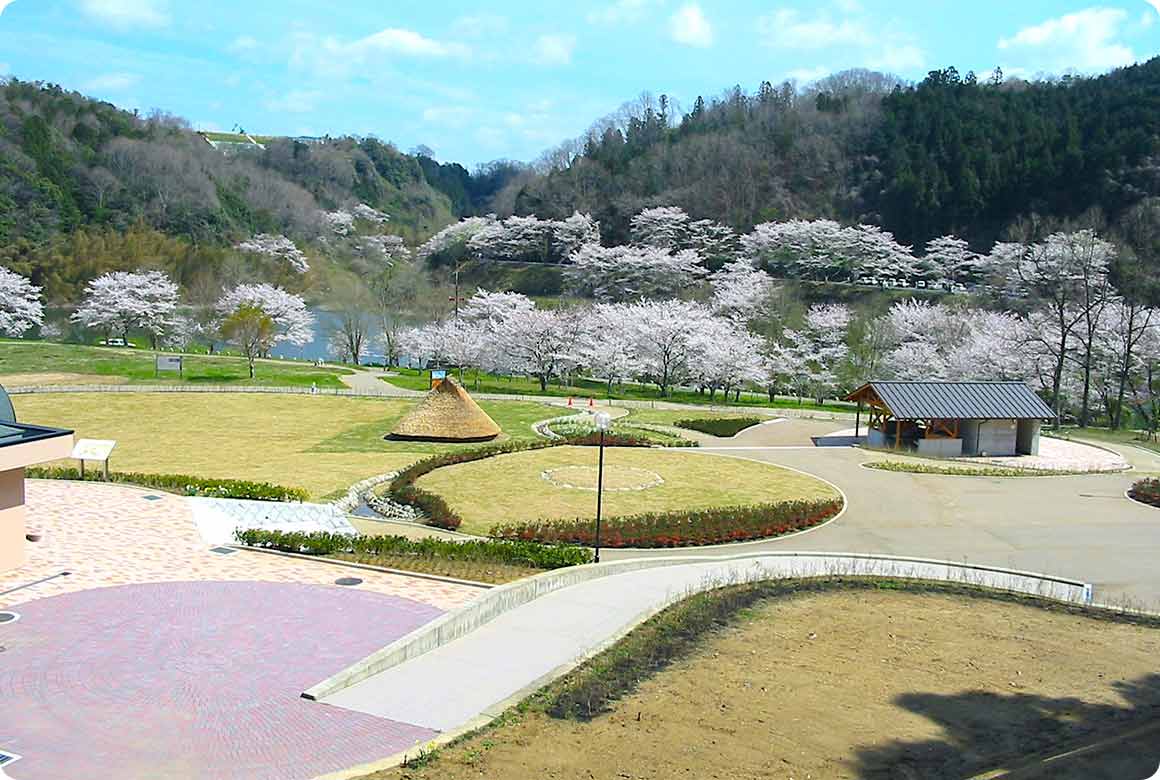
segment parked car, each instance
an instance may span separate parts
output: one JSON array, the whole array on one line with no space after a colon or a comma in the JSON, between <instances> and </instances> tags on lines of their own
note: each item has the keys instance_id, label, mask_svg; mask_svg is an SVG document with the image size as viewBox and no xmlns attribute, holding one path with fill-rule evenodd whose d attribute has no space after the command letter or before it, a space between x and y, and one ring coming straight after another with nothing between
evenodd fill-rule
<instances>
[{"instance_id":1,"label":"parked car","mask_svg":"<svg viewBox=\"0 0 1160 780\"><path fill-rule=\"evenodd\" d=\"M133 343L121 338L111 338L109 339L98 341L98 345L111 347L134 348L137 346Z\"/></svg>"}]
</instances>

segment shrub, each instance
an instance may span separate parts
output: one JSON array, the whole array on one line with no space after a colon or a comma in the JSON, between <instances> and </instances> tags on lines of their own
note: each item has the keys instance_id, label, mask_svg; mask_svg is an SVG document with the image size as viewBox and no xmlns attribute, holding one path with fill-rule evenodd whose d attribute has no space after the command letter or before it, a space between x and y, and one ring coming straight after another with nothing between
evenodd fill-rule
<instances>
[{"instance_id":1,"label":"shrub","mask_svg":"<svg viewBox=\"0 0 1160 780\"><path fill-rule=\"evenodd\" d=\"M400 472L389 484L386 491L393 501L417 508L427 517L426 524L448 530L457 530L463 521L441 497L416 486L415 482L423 476L437 469L448 466L472 462L501 455L560 446L596 446L600 440L598 434L594 432L588 436L563 439L526 442L511 442L476 449L445 453L421 460ZM639 438L614 434L605 434L605 447L648 447L651 443Z\"/></svg>"},{"instance_id":2,"label":"shrub","mask_svg":"<svg viewBox=\"0 0 1160 780\"><path fill-rule=\"evenodd\" d=\"M1136 500L1156 507L1160 507L1160 480L1151 478L1138 481L1133 485L1129 492L1130 497Z\"/></svg>"},{"instance_id":3,"label":"shrub","mask_svg":"<svg viewBox=\"0 0 1160 780\"><path fill-rule=\"evenodd\" d=\"M400 536L355 536L322 532L308 533L293 533L263 530L240 530L235 533L239 543L248 546L316 556L343 554L363 556L410 556L429 559L436 558L498 564L518 565L539 569L549 570L591 563L592 555L589 550L567 546L552 546L519 541L475 540L459 542L436 539L411 540Z\"/></svg>"},{"instance_id":4,"label":"shrub","mask_svg":"<svg viewBox=\"0 0 1160 780\"><path fill-rule=\"evenodd\" d=\"M674 426L681 428L698 431L710 435L723 438L733 437L742 431L765 422L767 418L708 418L704 419L688 419L677 421Z\"/></svg>"},{"instance_id":5,"label":"shrub","mask_svg":"<svg viewBox=\"0 0 1160 780\"><path fill-rule=\"evenodd\" d=\"M980 466L965 465L961 466L945 465L899 461L880 461L865 464L866 468L891 472L930 475L986 477L1006 478L1078 475L1087 472L1014 467Z\"/></svg>"},{"instance_id":6,"label":"shrub","mask_svg":"<svg viewBox=\"0 0 1160 780\"><path fill-rule=\"evenodd\" d=\"M775 537L818 525L841 511L841 499L808 501L792 501L768 504L646 514L608 518L602 522L601 545L605 547L659 548L708 545ZM592 546L595 542L595 524L592 518L580 518L570 521L547 520L499 525L492 529L491 536L504 539Z\"/></svg>"},{"instance_id":7,"label":"shrub","mask_svg":"<svg viewBox=\"0 0 1160 780\"><path fill-rule=\"evenodd\" d=\"M224 479L212 479L183 475L173 475L111 472L108 482L128 484L179 493L190 496L243 499L267 501L288 501L299 502L308 500L310 496L306 490L267 483ZM32 467L25 472L29 478L66 480L105 481L103 474L91 471L86 472L83 479L78 468L46 468Z\"/></svg>"}]
</instances>

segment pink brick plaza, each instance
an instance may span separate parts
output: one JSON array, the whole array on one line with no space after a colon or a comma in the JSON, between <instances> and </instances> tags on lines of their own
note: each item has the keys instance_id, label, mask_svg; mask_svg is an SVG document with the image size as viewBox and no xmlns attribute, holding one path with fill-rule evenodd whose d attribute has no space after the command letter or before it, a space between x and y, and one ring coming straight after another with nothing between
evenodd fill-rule
<instances>
[{"instance_id":1,"label":"pink brick plaza","mask_svg":"<svg viewBox=\"0 0 1160 780\"><path fill-rule=\"evenodd\" d=\"M0 575L0 592L68 570L72 574L0 596L0 608L18 612L19 621L0 625L0 747L23 757L4 769L13 780L60 780L91 777L142 779L302 780L379 759L431 739L434 731L302 700L299 692L482 592L470 587L249 552L223 556L211 553L195 530L186 501L180 496L109 485L32 481L27 488L29 528L45 534L42 542L30 544L27 565ZM341 576L358 576L365 583L352 589L332 584Z\"/></svg>"}]
</instances>

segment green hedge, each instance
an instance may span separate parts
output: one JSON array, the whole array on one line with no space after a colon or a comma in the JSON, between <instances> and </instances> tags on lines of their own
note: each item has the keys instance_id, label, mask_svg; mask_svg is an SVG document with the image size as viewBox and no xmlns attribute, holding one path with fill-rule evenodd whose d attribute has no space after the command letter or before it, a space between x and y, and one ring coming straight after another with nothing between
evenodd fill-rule
<instances>
[{"instance_id":1,"label":"green hedge","mask_svg":"<svg viewBox=\"0 0 1160 780\"><path fill-rule=\"evenodd\" d=\"M425 524L448 530L457 530L463 521L442 497L416 486L417 480L434 470L448 466L472 462L502 455L561 446L596 446L599 442L599 434L595 432L589 435L564 439L524 442L512 442L475 449L440 454L420 461L401 471L388 485L387 495L396 502L414 507L426 515ZM618 435L614 433L605 435L604 445L611 447L649 447L650 443L638 437Z\"/></svg>"},{"instance_id":2,"label":"green hedge","mask_svg":"<svg viewBox=\"0 0 1160 780\"><path fill-rule=\"evenodd\" d=\"M235 533L239 543L248 546L318 556L345 554L364 556L408 556L431 559L436 558L488 563L518 565L539 569L550 570L591 563L592 555L588 549L566 546L552 546L520 541L473 540L461 542L435 539L412 540L399 536L353 536L320 532L307 534L260 530L240 530Z\"/></svg>"},{"instance_id":3,"label":"green hedge","mask_svg":"<svg viewBox=\"0 0 1160 780\"><path fill-rule=\"evenodd\" d=\"M606 519L602 523L601 546L611 548L657 548L710 545L775 537L818 525L838 514L844 505L840 499L808 501L793 501L756 505L644 514ZM491 529L491 536L502 539L591 546L595 543L595 524L593 518L581 518L571 521L547 520L499 525Z\"/></svg>"},{"instance_id":4,"label":"green hedge","mask_svg":"<svg viewBox=\"0 0 1160 780\"><path fill-rule=\"evenodd\" d=\"M710 435L723 438L730 438L747 429L765 422L769 418L754 418L718 418L688 419L677 421L674 426L681 428L698 431Z\"/></svg>"},{"instance_id":5,"label":"green hedge","mask_svg":"<svg viewBox=\"0 0 1160 780\"><path fill-rule=\"evenodd\" d=\"M151 474L112 472L109 476L108 482L128 484L194 496L275 501L301 502L310 499L310 494L304 489L281 486L269 483L222 479L210 479L184 475ZM83 480L78 468L49 468L33 467L26 471L27 477L36 479ZM89 470L83 476L84 481L105 482L103 474Z\"/></svg>"}]
</instances>

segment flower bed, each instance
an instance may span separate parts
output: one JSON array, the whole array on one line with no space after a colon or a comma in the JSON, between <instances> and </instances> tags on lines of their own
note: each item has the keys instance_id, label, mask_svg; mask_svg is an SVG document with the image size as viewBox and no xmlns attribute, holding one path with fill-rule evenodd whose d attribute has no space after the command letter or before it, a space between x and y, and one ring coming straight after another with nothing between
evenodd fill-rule
<instances>
[{"instance_id":1,"label":"flower bed","mask_svg":"<svg viewBox=\"0 0 1160 780\"><path fill-rule=\"evenodd\" d=\"M1029 477L1068 476L1082 474L1086 472L1044 469L1004 467L999 466L945 465L899 461L879 461L864 464L865 468L882 471L928 475L1010 478Z\"/></svg>"},{"instance_id":2,"label":"flower bed","mask_svg":"<svg viewBox=\"0 0 1160 780\"><path fill-rule=\"evenodd\" d=\"M387 494L396 502L414 507L427 518L425 524L448 530L457 530L463 521L440 496L417 487L414 483L426 474L443 467L472 462L502 455L561 446L598 446L600 439L599 434L595 431L587 435L550 441L514 442L472 450L446 453L424 459L401 471L388 485ZM613 433L604 435L604 445L610 447L650 447L650 442L640 438Z\"/></svg>"},{"instance_id":3,"label":"flower bed","mask_svg":"<svg viewBox=\"0 0 1160 780\"><path fill-rule=\"evenodd\" d=\"M239 543L247 546L315 556L351 555L372 563L375 558L389 559L401 556L422 559L443 559L524 566L530 568L550 570L591 563L592 555L587 549L560 545L554 546L522 541L473 540L461 542L434 539L412 540L398 536L354 536L321 532L307 534L260 530L240 530L235 534Z\"/></svg>"},{"instance_id":4,"label":"flower bed","mask_svg":"<svg viewBox=\"0 0 1160 780\"><path fill-rule=\"evenodd\" d=\"M754 418L720 418L688 419L677 421L674 426L695 431L722 438L730 438L747 429L765 422L767 418Z\"/></svg>"},{"instance_id":5,"label":"flower bed","mask_svg":"<svg viewBox=\"0 0 1160 780\"><path fill-rule=\"evenodd\" d=\"M1160 480L1156 479L1143 479L1135 483L1129 491L1129 496L1135 500L1156 507L1160 507Z\"/></svg>"},{"instance_id":6,"label":"flower bed","mask_svg":"<svg viewBox=\"0 0 1160 780\"><path fill-rule=\"evenodd\" d=\"M107 481L163 490L193 496L289 502L301 502L309 499L309 493L304 489L280 486L269 483L222 479L211 479L182 475L175 475L111 472ZM77 468L50 468L32 467L26 473L27 478L102 482L106 481L103 474L90 470L83 477Z\"/></svg>"},{"instance_id":7,"label":"flower bed","mask_svg":"<svg viewBox=\"0 0 1160 780\"><path fill-rule=\"evenodd\" d=\"M793 501L747 506L714 508L705 510L653 513L605 519L602 524L601 546L611 548L663 548L710 545L775 537L816 526L837 515L844 505L840 499L811 501ZM589 546L595 544L595 522L588 517L570 521L540 521L499 525L492 529L491 535L500 539Z\"/></svg>"},{"instance_id":8,"label":"flower bed","mask_svg":"<svg viewBox=\"0 0 1160 780\"><path fill-rule=\"evenodd\" d=\"M615 436L622 438L628 437L645 441L654 446L675 447L697 447L698 443L681 437L672 433L619 421L614 421L612 432L606 436ZM575 441L579 439L588 439L597 433L591 420L580 418L566 418L552 423L548 427L551 432L561 437Z\"/></svg>"}]
</instances>

